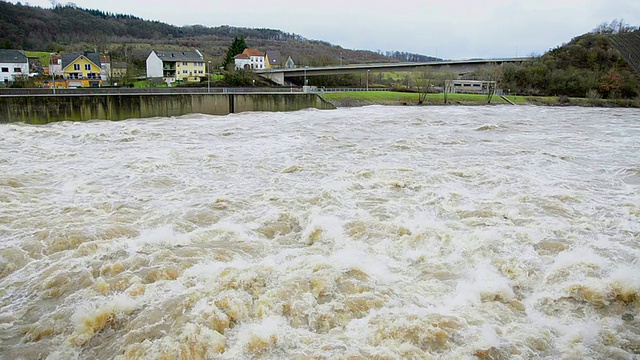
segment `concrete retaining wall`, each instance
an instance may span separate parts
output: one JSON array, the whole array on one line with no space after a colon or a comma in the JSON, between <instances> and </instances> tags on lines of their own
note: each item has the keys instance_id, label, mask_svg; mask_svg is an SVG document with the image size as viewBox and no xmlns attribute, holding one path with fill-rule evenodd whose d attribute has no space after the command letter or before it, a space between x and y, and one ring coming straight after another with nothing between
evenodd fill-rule
<instances>
[{"instance_id":1,"label":"concrete retaining wall","mask_svg":"<svg viewBox=\"0 0 640 360\"><path fill-rule=\"evenodd\" d=\"M120 95L92 95L22 96L0 97L0 123L15 122L23 122L33 124L42 124L59 121L79 121L99 119L106 120L122 120L132 118L161 117L179 116L194 113L217 115L249 111L293 111L307 108L334 109L332 105L315 94L285 93L287 94L154 94Z\"/></svg>"}]
</instances>

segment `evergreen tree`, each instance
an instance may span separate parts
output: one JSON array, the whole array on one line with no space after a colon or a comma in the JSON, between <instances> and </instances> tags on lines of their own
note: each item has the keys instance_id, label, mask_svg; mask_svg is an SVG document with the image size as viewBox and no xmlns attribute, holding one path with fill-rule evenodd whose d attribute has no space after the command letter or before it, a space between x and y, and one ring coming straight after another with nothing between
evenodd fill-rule
<instances>
[{"instance_id":1,"label":"evergreen tree","mask_svg":"<svg viewBox=\"0 0 640 360\"><path fill-rule=\"evenodd\" d=\"M248 48L243 35L239 37L235 37L232 43L229 47L225 58L222 66L226 69L228 65L234 63L234 57L239 54L241 54L244 50Z\"/></svg>"}]
</instances>

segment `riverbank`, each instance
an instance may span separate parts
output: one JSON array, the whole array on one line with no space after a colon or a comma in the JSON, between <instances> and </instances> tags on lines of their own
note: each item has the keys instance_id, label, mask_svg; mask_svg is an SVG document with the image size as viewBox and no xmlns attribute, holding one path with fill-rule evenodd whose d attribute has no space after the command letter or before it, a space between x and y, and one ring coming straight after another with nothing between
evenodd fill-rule
<instances>
[{"instance_id":1,"label":"riverbank","mask_svg":"<svg viewBox=\"0 0 640 360\"><path fill-rule=\"evenodd\" d=\"M372 105L418 105L418 93L383 91L370 91L368 92L352 92L326 93L321 96L336 107L354 107ZM562 97L522 96L508 95L504 97L516 105L568 106L605 107L625 107L640 108L640 100L624 100L576 98ZM428 94L423 105L508 105L510 104L499 96L493 96L489 104L487 95L465 94L448 94L446 104L442 93Z\"/></svg>"}]
</instances>

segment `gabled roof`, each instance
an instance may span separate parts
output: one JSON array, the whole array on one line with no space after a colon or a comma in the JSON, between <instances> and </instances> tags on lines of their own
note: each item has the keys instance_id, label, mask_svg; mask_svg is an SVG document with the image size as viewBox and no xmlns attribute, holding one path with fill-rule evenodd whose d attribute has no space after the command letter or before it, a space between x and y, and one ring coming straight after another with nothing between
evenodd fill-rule
<instances>
[{"instance_id":1,"label":"gabled roof","mask_svg":"<svg viewBox=\"0 0 640 360\"><path fill-rule=\"evenodd\" d=\"M245 49L243 52L244 55L251 56L264 56L264 53L263 53L256 49L252 48L248 49Z\"/></svg>"},{"instance_id":2,"label":"gabled roof","mask_svg":"<svg viewBox=\"0 0 640 360\"><path fill-rule=\"evenodd\" d=\"M5 49L0 49L0 63L28 63L28 59L23 50Z\"/></svg>"},{"instance_id":3,"label":"gabled roof","mask_svg":"<svg viewBox=\"0 0 640 360\"><path fill-rule=\"evenodd\" d=\"M290 57L292 56L289 56L285 64L285 67L288 68L294 68L295 66L295 64L292 58Z\"/></svg>"},{"instance_id":4,"label":"gabled roof","mask_svg":"<svg viewBox=\"0 0 640 360\"><path fill-rule=\"evenodd\" d=\"M183 61L198 62L203 61L203 57L199 53L198 51L186 50L182 50L178 51L169 51L165 52L161 51L152 51L163 61L167 61L171 62L176 61Z\"/></svg>"},{"instance_id":5,"label":"gabled roof","mask_svg":"<svg viewBox=\"0 0 640 360\"><path fill-rule=\"evenodd\" d=\"M78 58L83 57L87 58L91 62L99 68L101 67L101 61L100 54L95 52L92 53L87 52L83 53L61 53L62 64L61 65L63 70L68 66L77 60Z\"/></svg>"},{"instance_id":6,"label":"gabled roof","mask_svg":"<svg viewBox=\"0 0 640 360\"><path fill-rule=\"evenodd\" d=\"M245 54L239 54L235 56L234 59L250 59L250 56L249 56Z\"/></svg>"},{"instance_id":7,"label":"gabled roof","mask_svg":"<svg viewBox=\"0 0 640 360\"><path fill-rule=\"evenodd\" d=\"M269 60L269 63L273 65L276 64L280 64L281 59L281 55L279 51L267 51L266 54Z\"/></svg>"}]
</instances>

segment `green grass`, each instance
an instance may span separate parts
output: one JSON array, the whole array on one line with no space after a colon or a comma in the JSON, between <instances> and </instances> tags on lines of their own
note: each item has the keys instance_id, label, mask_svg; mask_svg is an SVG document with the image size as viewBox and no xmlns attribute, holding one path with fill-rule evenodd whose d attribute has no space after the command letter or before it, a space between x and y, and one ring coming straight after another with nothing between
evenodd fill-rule
<instances>
[{"instance_id":1,"label":"green grass","mask_svg":"<svg viewBox=\"0 0 640 360\"><path fill-rule=\"evenodd\" d=\"M505 97L517 105L523 105L527 104L527 101L525 96L507 95Z\"/></svg>"},{"instance_id":2,"label":"green grass","mask_svg":"<svg viewBox=\"0 0 640 360\"><path fill-rule=\"evenodd\" d=\"M50 54L51 53L47 52L26 51L25 52L26 56L29 57L38 57L42 66L44 67L48 67L50 62Z\"/></svg>"},{"instance_id":3,"label":"green grass","mask_svg":"<svg viewBox=\"0 0 640 360\"><path fill-rule=\"evenodd\" d=\"M402 104L411 105L417 105L419 96L418 93L392 92L387 91L366 91L362 92L352 92L326 93L322 95L326 100L338 105L345 106L352 106L378 104L387 105L398 105ZM487 95L463 94L448 94L448 103L453 104L482 105L487 104ZM437 94L428 94L424 103L428 105L444 104L443 93ZM493 96L491 104L506 104L506 102L498 96Z\"/></svg>"},{"instance_id":4,"label":"green grass","mask_svg":"<svg viewBox=\"0 0 640 360\"><path fill-rule=\"evenodd\" d=\"M361 106L378 104L379 105L418 105L418 93L413 93L382 91L365 91L363 92L352 92L326 93L322 95L324 99L339 107ZM640 107L640 100L604 99L572 98L566 98L562 99L556 96L519 96L509 95L505 97L517 105L569 106L610 107ZM463 94L448 94L448 104L475 105L487 105L487 95ZM424 105L435 105L444 104L442 92L439 94L429 94L425 100ZM500 97L496 95L492 99L491 104L500 105L508 103Z\"/></svg>"},{"instance_id":5,"label":"green grass","mask_svg":"<svg viewBox=\"0 0 640 360\"><path fill-rule=\"evenodd\" d=\"M133 82L134 88L150 88L154 87L158 88L167 87L167 83L157 84L150 82L152 81L144 80L140 80L142 81L137 81Z\"/></svg>"}]
</instances>

